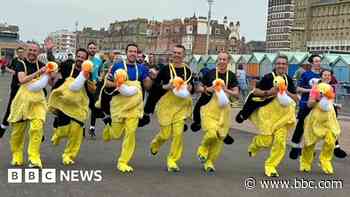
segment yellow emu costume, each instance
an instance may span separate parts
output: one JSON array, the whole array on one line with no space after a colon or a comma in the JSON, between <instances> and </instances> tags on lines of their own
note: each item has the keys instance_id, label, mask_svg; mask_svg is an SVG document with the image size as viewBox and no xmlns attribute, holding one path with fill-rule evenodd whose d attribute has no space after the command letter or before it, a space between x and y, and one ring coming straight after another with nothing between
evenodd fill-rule
<instances>
[{"instance_id":1,"label":"yellow emu costume","mask_svg":"<svg viewBox=\"0 0 350 197\"><path fill-rule=\"evenodd\" d=\"M256 110L249 118L252 123L256 126L261 133L253 138L252 142L248 148L248 152L250 156L254 156L263 148L267 148L271 147L270 155L265 162L265 174L268 176L279 176L276 169L284 157L286 149L286 143L288 132L290 129L294 128L296 121L295 112L296 104L292 99L289 105L283 106L276 97L268 104ZM276 76L273 72L274 84L275 87L282 86L288 86L288 81L286 77Z\"/></svg>"},{"instance_id":2,"label":"yellow emu costume","mask_svg":"<svg viewBox=\"0 0 350 197\"><path fill-rule=\"evenodd\" d=\"M30 86L36 82L40 81L44 77L49 77L42 75L39 80L39 76L31 81L25 84L21 84L19 89L11 105L11 109L9 117L7 122L11 123L12 129L10 140L11 149L12 153L12 159L11 164L14 166L20 166L24 164L23 152L24 146L25 131L29 125L29 134L28 157L30 167L35 167L42 168L42 163L40 153L40 148L41 142L43 135L43 129L44 123L46 119L47 105L45 95L42 89L35 91L30 91ZM27 67L25 62L21 61L24 67L25 72L27 75ZM36 65L38 70L40 69L37 61ZM45 86L48 84L46 82Z\"/></svg>"},{"instance_id":3,"label":"yellow emu costume","mask_svg":"<svg viewBox=\"0 0 350 197\"><path fill-rule=\"evenodd\" d=\"M134 81L129 80L127 74L127 67L124 61L124 70L126 74L126 81L122 84L131 87L136 87L137 91L135 94L126 96L120 93L117 95L112 97L110 107L112 122L112 129L105 128L103 132L103 138L105 141L116 140L120 138L124 133L124 136L121 153L119 158L117 167L119 171L124 172L132 172L133 168L128 164L132 157L133 156L136 144L136 130L138 126L138 121L143 115L143 100L141 84L139 80L139 73L137 65L135 63L136 69L136 80ZM116 72L116 74L119 70L123 70L119 68Z\"/></svg>"},{"instance_id":4,"label":"yellow emu costume","mask_svg":"<svg viewBox=\"0 0 350 197\"><path fill-rule=\"evenodd\" d=\"M203 128L204 134L203 138L199 147L197 151L197 155L201 161L204 165L204 170L208 172L211 171L215 171L214 163L217 159L222 150L223 144L223 140L227 135L230 129L231 125L231 108L230 103L224 106L220 106L218 94L214 93L209 103L201 107L201 124ZM225 81L223 85L228 86L228 74L230 73L226 70L226 77ZM218 71L216 71L216 80L213 82L220 80L218 76Z\"/></svg>"},{"instance_id":5,"label":"yellow emu costume","mask_svg":"<svg viewBox=\"0 0 350 197\"><path fill-rule=\"evenodd\" d=\"M183 133L185 121L187 118L191 117L192 109L192 100L191 96L184 98L179 97L175 95L173 90L170 90L161 97L156 107L156 113L160 126L160 131L155 137L152 141L150 147L152 154L157 154L160 148L172 135L173 139L171 144L170 151L167 158L167 165L168 171L179 171L179 168L176 162L181 158L183 150ZM169 64L170 75L170 79L169 83L173 83L175 79L179 78L173 65ZM184 71L185 79L182 79L185 86L191 79L193 73L187 73L187 65L183 65ZM189 77L186 75L189 74Z\"/></svg>"},{"instance_id":6,"label":"yellow emu costume","mask_svg":"<svg viewBox=\"0 0 350 197\"><path fill-rule=\"evenodd\" d=\"M306 172L310 172L312 167L312 162L314 158L314 151L316 143L323 140L324 142L319 158L321 167L325 174L334 174L333 167L331 161L333 156L333 152L335 147L335 142L337 138L341 132L339 123L337 119L333 104L332 98L326 98L327 93L332 93L333 91L332 87L328 84L324 83L320 83L318 86L319 91L323 96L326 102L325 104L327 109L322 109L321 105L322 100L315 105L312 109L309 115L306 117L304 125L304 145L301 156L300 161L300 170Z\"/></svg>"},{"instance_id":7,"label":"yellow emu costume","mask_svg":"<svg viewBox=\"0 0 350 197\"><path fill-rule=\"evenodd\" d=\"M64 165L70 165L74 164L74 162L80 150L81 145L83 137L83 128L82 126L85 122L88 116L88 107L89 101L86 90L84 85L77 90L73 91L70 87L75 83L76 78L72 77L75 69L75 64L72 64L71 72L68 78L66 78L64 83L56 89L52 91L49 97L49 110L59 116L61 112L70 119L67 125L61 125L54 129L53 135L50 141L55 145L59 145L61 138L67 138L67 144L64 151L62 155L62 160ZM88 71L84 71L84 67L79 75L83 75L84 72L90 72ZM82 66L83 67L86 62L84 62ZM84 84L84 78L83 80L82 84Z\"/></svg>"}]
</instances>

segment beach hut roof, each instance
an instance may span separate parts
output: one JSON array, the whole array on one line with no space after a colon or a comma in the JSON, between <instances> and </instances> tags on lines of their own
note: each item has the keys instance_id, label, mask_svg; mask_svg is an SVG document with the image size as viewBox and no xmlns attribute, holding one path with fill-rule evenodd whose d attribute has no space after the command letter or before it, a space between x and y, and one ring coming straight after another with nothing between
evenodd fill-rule
<instances>
[{"instance_id":1,"label":"beach hut roof","mask_svg":"<svg viewBox=\"0 0 350 197\"><path fill-rule=\"evenodd\" d=\"M248 62L250 64L260 64L260 63L264 58L266 55L265 53L253 53L251 57Z\"/></svg>"}]
</instances>

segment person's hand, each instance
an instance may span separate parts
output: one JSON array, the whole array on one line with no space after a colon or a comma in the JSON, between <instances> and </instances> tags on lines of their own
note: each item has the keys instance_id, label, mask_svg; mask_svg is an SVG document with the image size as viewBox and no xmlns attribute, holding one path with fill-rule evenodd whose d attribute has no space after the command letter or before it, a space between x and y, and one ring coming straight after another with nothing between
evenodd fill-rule
<instances>
[{"instance_id":1,"label":"person's hand","mask_svg":"<svg viewBox=\"0 0 350 197\"><path fill-rule=\"evenodd\" d=\"M215 89L212 85L211 87L207 87L206 90L208 92L212 93L216 90Z\"/></svg>"},{"instance_id":2,"label":"person's hand","mask_svg":"<svg viewBox=\"0 0 350 197\"><path fill-rule=\"evenodd\" d=\"M163 89L167 90L171 90L174 89L174 86L172 82L170 81L168 84L164 85L163 84Z\"/></svg>"},{"instance_id":3,"label":"person's hand","mask_svg":"<svg viewBox=\"0 0 350 197\"><path fill-rule=\"evenodd\" d=\"M39 73L40 75L45 73L47 70L47 68L46 67L42 67L41 69L40 67Z\"/></svg>"},{"instance_id":4,"label":"person's hand","mask_svg":"<svg viewBox=\"0 0 350 197\"><path fill-rule=\"evenodd\" d=\"M271 96L277 96L278 90L278 88L277 87L273 87L268 91L268 95Z\"/></svg>"},{"instance_id":5,"label":"person's hand","mask_svg":"<svg viewBox=\"0 0 350 197\"><path fill-rule=\"evenodd\" d=\"M159 71L155 70L157 69L151 68L149 71L149 76L152 80L156 79L157 75L158 75Z\"/></svg>"},{"instance_id":6,"label":"person's hand","mask_svg":"<svg viewBox=\"0 0 350 197\"><path fill-rule=\"evenodd\" d=\"M97 88L95 82L94 82L90 80L88 80L87 83L87 88L89 92L94 93L95 93Z\"/></svg>"}]
</instances>

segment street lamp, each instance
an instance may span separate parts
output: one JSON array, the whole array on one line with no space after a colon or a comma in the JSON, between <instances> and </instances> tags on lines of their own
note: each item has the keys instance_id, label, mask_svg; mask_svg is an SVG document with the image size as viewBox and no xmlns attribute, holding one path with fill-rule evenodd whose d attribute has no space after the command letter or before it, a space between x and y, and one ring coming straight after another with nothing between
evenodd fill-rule
<instances>
[{"instance_id":1,"label":"street lamp","mask_svg":"<svg viewBox=\"0 0 350 197\"><path fill-rule=\"evenodd\" d=\"M206 55L210 54L209 53L209 49L210 35L210 30L211 16L211 12L212 6L214 2L214 0L207 0L208 2L208 15L207 28L207 32L206 47Z\"/></svg>"}]
</instances>

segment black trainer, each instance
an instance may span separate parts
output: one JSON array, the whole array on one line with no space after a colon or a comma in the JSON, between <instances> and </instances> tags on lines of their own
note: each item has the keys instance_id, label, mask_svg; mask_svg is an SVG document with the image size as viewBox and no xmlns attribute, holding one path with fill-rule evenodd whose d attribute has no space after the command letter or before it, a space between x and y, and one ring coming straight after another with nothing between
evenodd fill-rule
<instances>
[{"instance_id":1,"label":"black trainer","mask_svg":"<svg viewBox=\"0 0 350 197\"><path fill-rule=\"evenodd\" d=\"M144 116L139 120L138 127L143 127L149 124L150 122L150 116L146 114L144 114Z\"/></svg>"},{"instance_id":2,"label":"black trainer","mask_svg":"<svg viewBox=\"0 0 350 197\"><path fill-rule=\"evenodd\" d=\"M301 148L292 147L292 148L289 154L290 159L297 160L295 159L299 159L298 158L301 154Z\"/></svg>"},{"instance_id":3,"label":"black trainer","mask_svg":"<svg viewBox=\"0 0 350 197\"><path fill-rule=\"evenodd\" d=\"M190 129L194 132L196 132L200 130L201 128L201 124L199 123L193 122L190 127L192 128Z\"/></svg>"},{"instance_id":4,"label":"black trainer","mask_svg":"<svg viewBox=\"0 0 350 197\"><path fill-rule=\"evenodd\" d=\"M334 156L338 158L342 159L346 157L347 157L347 153L339 147L338 147L334 149Z\"/></svg>"},{"instance_id":5,"label":"black trainer","mask_svg":"<svg viewBox=\"0 0 350 197\"><path fill-rule=\"evenodd\" d=\"M95 127L90 127L89 132L89 136L92 138L96 137L95 131Z\"/></svg>"},{"instance_id":6,"label":"black trainer","mask_svg":"<svg viewBox=\"0 0 350 197\"><path fill-rule=\"evenodd\" d=\"M0 126L0 138L2 138L6 131L6 129L5 129Z\"/></svg>"},{"instance_id":7,"label":"black trainer","mask_svg":"<svg viewBox=\"0 0 350 197\"><path fill-rule=\"evenodd\" d=\"M227 145L230 145L234 143L234 138L232 138L229 134L224 138L223 142Z\"/></svg>"}]
</instances>

